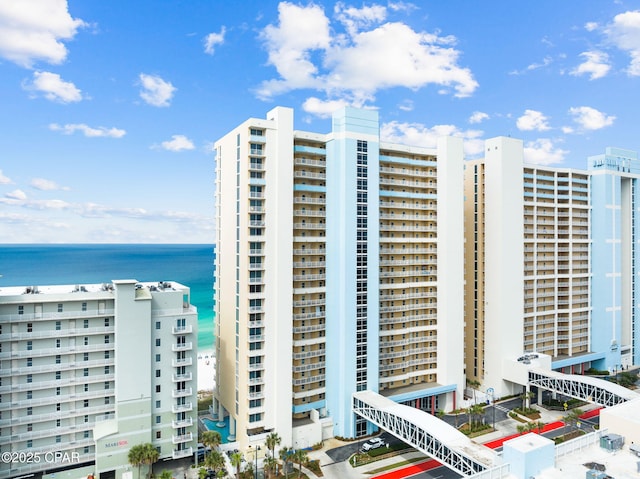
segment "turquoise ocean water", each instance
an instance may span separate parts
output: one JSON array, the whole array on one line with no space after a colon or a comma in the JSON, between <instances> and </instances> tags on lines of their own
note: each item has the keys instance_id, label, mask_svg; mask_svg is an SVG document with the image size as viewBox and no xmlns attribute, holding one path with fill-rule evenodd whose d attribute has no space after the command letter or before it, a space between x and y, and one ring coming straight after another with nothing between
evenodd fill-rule
<instances>
[{"instance_id":1,"label":"turquoise ocean water","mask_svg":"<svg viewBox=\"0 0 640 479\"><path fill-rule=\"evenodd\" d=\"M176 281L190 287L191 303L198 308L198 347L200 351L213 350L214 315L213 310L213 245L99 244L84 245L0 245L0 286L26 286L64 284L101 283L121 279L134 279L140 281Z\"/></svg>"}]
</instances>

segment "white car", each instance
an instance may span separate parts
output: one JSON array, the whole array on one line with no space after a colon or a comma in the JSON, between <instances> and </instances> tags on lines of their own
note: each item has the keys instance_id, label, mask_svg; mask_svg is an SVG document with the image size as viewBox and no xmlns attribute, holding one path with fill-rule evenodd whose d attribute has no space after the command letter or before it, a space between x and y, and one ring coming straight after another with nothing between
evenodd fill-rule
<instances>
[{"instance_id":1,"label":"white car","mask_svg":"<svg viewBox=\"0 0 640 479\"><path fill-rule=\"evenodd\" d=\"M365 452L374 449L384 446L385 442L382 438L373 438L371 439L370 439L362 445L361 450Z\"/></svg>"}]
</instances>

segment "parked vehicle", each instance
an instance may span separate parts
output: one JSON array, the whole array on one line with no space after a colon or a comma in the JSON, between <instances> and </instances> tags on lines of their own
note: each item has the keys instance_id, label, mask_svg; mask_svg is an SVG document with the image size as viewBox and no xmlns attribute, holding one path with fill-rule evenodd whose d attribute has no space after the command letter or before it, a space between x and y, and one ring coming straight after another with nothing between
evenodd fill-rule
<instances>
[{"instance_id":1,"label":"parked vehicle","mask_svg":"<svg viewBox=\"0 0 640 479\"><path fill-rule=\"evenodd\" d=\"M385 443L383 439L378 437L379 438L374 438L370 439L363 444L361 448L361 451L366 452L370 450L379 448L385 445Z\"/></svg>"}]
</instances>

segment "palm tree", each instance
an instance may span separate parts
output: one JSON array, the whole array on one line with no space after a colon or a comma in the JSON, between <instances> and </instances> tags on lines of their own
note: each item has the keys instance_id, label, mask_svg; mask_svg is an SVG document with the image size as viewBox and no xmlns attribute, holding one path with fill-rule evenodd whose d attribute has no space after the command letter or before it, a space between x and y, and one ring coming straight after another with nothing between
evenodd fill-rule
<instances>
[{"instance_id":1,"label":"palm tree","mask_svg":"<svg viewBox=\"0 0 640 479\"><path fill-rule=\"evenodd\" d=\"M205 466L215 471L215 474L218 475L218 472L224 468L225 464L224 456L221 452L217 450L212 450L206 457L204 462Z\"/></svg>"},{"instance_id":2,"label":"palm tree","mask_svg":"<svg viewBox=\"0 0 640 479\"><path fill-rule=\"evenodd\" d=\"M484 409L482 405L480 404L475 404L470 407L468 411L470 423L471 428L473 429L473 426L478 424L480 421L479 422L479 417L484 413ZM473 420L476 419L475 421Z\"/></svg>"},{"instance_id":3,"label":"palm tree","mask_svg":"<svg viewBox=\"0 0 640 479\"><path fill-rule=\"evenodd\" d=\"M517 430L520 435L522 435L527 430L527 426L523 424L519 424L518 426L517 424Z\"/></svg>"},{"instance_id":4,"label":"palm tree","mask_svg":"<svg viewBox=\"0 0 640 479\"><path fill-rule=\"evenodd\" d=\"M308 456L306 451L302 449L297 449L293 454L293 458L295 462L299 465L299 471L298 478L300 478L302 474L302 464L307 462L308 460Z\"/></svg>"},{"instance_id":5,"label":"palm tree","mask_svg":"<svg viewBox=\"0 0 640 479\"><path fill-rule=\"evenodd\" d=\"M520 396L523 402L522 403L522 411L523 413L527 412L529 400L535 395L531 392L529 391L527 392L523 392Z\"/></svg>"},{"instance_id":6,"label":"palm tree","mask_svg":"<svg viewBox=\"0 0 640 479\"><path fill-rule=\"evenodd\" d=\"M150 479L153 464L158 461L159 457L159 453L157 449L150 443L144 443L143 446L143 463L149 466L147 475L148 479Z\"/></svg>"},{"instance_id":7,"label":"palm tree","mask_svg":"<svg viewBox=\"0 0 640 479\"><path fill-rule=\"evenodd\" d=\"M274 457L270 456L268 456L264 458L263 465L264 470L267 477L271 477L272 474L276 473L277 465L277 461Z\"/></svg>"},{"instance_id":8,"label":"palm tree","mask_svg":"<svg viewBox=\"0 0 640 479\"><path fill-rule=\"evenodd\" d=\"M133 446L129 451L128 456L128 460L131 465L138 467L138 479L140 476L140 465L146 465L150 466L146 477L150 478L152 466L159 458L159 454L156 448L150 443L146 443Z\"/></svg>"},{"instance_id":9,"label":"palm tree","mask_svg":"<svg viewBox=\"0 0 640 479\"><path fill-rule=\"evenodd\" d=\"M128 462L133 466L138 468L138 478L140 478L140 468L143 463L142 456L142 445L135 445L129 450L128 455Z\"/></svg>"},{"instance_id":10,"label":"palm tree","mask_svg":"<svg viewBox=\"0 0 640 479\"><path fill-rule=\"evenodd\" d=\"M576 427L577 423L578 422L580 417L580 416L585 413L580 409L577 408L572 410L566 415L565 419L568 424L572 427Z\"/></svg>"},{"instance_id":11,"label":"palm tree","mask_svg":"<svg viewBox=\"0 0 640 479\"><path fill-rule=\"evenodd\" d=\"M287 447L284 447L279 450L279 456L283 463L285 471L285 478L288 478L288 467L287 467L291 457L292 453L293 452L291 448Z\"/></svg>"},{"instance_id":12,"label":"palm tree","mask_svg":"<svg viewBox=\"0 0 640 479\"><path fill-rule=\"evenodd\" d=\"M266 438L265 442L266 446L271 452L271 456L275 461L275 447L281 444L281 437L276 433L278 432L271 432ZM277 473L277 462L276 464L276 475Z\"/></svg>"},{"instance_id":13,"label":"palm tree","mask_svg":"<svg viewBox=\"0 0 640 479\"><path fill-rule=\"evenodd\" d=\"M545 423L541 421L538 421L536 425L538 432L538 433L542 433L543 429L545 425Z\"/></svg>"},{"instance_id":14,"label":"palm tree","mask_svg":"<svg viewBox=\"0 0 640 479\"><path fill-rule=\"evenodd\" d=\"M231 461L232 466L236 468L236 475L237 479L241 478L240 477L240 468L244 458L241 452L236 452L232 454L230 459Z\"/></svg>"},{"instance_id":15,"label":"palm tree","mask_svg":"<svg viewBox=\"0 0 640 479\"><path fill-rule=\"evenodd\" d=\"M217 446L221 444L221 434L217 431L207 431L201 434L201 441L203 445L212 449L213 451Z\"/></svg>"}]
</instances>

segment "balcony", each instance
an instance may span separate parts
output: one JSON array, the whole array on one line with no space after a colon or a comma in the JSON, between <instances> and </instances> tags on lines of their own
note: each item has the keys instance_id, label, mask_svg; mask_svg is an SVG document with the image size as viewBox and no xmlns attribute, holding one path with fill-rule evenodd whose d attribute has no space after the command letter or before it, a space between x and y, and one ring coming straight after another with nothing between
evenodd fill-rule
<instances>
[{"instance_id":1,"label":"balcony","mask_svg":"<svg viewBox=\"0 0 640 479\"><path fill-rule=\"evenodd\" d=\"M193 454L193 448L189 448L180 450L176 450L174 449L172 453L172 458L174 459L178 459L190 456L194 455Z\"/></svg>"},{"instance_id":2,"label":"balcony","mask_svg":"<svg viewBox=\"0 0 640 479\"><path fill-rule=\"evenodd\" d=\"M193 439L193 435L190 431L189 433L182 435L176 436L172 436L172 443L174 444L178 444L192 441Z\"/></svg>"},{"instance_id":3,"label":"balcony","mask_svg":"<svg viewBox=\"0 0 640 479\"><path fill-rule=\"evenodd\" d=\"M191 371L183 374L173 374L172 377L172 382L187 381L193 380L192 379L192 375Z\"/></svg>"},{"instance_id":4,"label":"balcony","mask_svg":"<svg viewBox=\"0 0 640 479\"><path fill-rule=\"evenodd\" d=\"M193 332L193 328L190 324L185 326L174 326L172 329L172 334L188 334Z\"/></svg>"},{"instance_id":5,"label":"balcony","mask_svg":"<svg viewBox=\"0 0 640 479\"><path fill-rule=\"evenodd\" d=\"M193 342L189 342L185 343L180 343L172 344L172 351L175 352L184 351L188 351L192 350L193 346Z\"/></svg>"},{"instance_id":6,"label":"balcony","mask_svg":"<svg viewBox=\"0 0 640 479\"><path fill-rule=\"evenodd\" d=\"M172 362L172 367L189 366L191 366L193 361L191 357L187 357L189 358L181 358L173 359Z\"/></svg>"},{"instance_id":7,"label":"balcony","mask_svg":"<svg viewBox=\"0 0 640 479\"><path fill-rule=\"evenodd\" d=\"M193 391L192 388L186 388L182 389L172 390L172 396L173 398L177 398L191 396Z\"/></svg>"},{"instance_id":8,"label":"balcony","mask_svg":"<svg viewBox=\"0 0 640 479\"><path fill-rule=\"evenodd\" d=\"M172 428L176 429L179 428L185 427L189 427L193 425L193 419L194 418L190 417L183 420L173 420L172 423Z\"/></svg>"},{"instance_id":9,"label":"balcony","mask_svg":"<svg viewBox=\"0 0 640 479\"><path fill-rule=\"evenodd\" d=\"M177 404L172 406L172 413L176 413L187 412L192 411L193 407L191 402L187 403L178 405Z\"/></svg>"}]
</instances>

